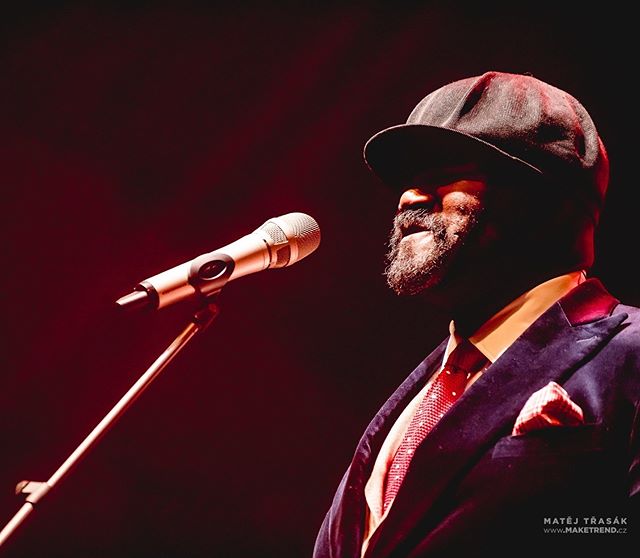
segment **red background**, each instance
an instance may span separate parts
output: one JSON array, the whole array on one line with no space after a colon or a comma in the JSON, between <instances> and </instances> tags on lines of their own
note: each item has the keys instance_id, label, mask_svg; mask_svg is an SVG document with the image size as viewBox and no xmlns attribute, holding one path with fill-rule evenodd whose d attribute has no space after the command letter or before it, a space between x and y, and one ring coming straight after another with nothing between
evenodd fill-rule
<instances>
[{"instance_id":1,"label":"red background","mask_svg":"<svg viewBox=\"0 0 640 558\"><path fill-rule=\"evenodd\" d=\"M252 275L225 287L219 319L178 357L87 457L50 493L0 552L8 557L309 557L317 530L362 430L393 389L446 333L446 317L387 291L382 278L384 244L397 199L368 172L361 158L362 145L375 131L403 121L423 95L447 82L493 69L529 73L573 93L589 109L609 149L613 180L598 239L597 275L625 302L640 304L637 276L637 231L633 153L632 20L608 1L593 11L554 12L554 3L506 8L446 7L444 3L246 3L234 8L220 4L151 2L96 4L53 2L45 8L23 4L3 15L0 31L0 161L3 207L3 361L0 389L0 523L6 524L22 503L11 491L19 479L45 480L187 323L191 308L179 305L154 314L117 315L112 304L138 281L243 236L273 216L301 210L318 219L324 239L316 253L291 268ZM553 203L553 193L541 192L540 203Z\"/></svg>"}]
</instances>

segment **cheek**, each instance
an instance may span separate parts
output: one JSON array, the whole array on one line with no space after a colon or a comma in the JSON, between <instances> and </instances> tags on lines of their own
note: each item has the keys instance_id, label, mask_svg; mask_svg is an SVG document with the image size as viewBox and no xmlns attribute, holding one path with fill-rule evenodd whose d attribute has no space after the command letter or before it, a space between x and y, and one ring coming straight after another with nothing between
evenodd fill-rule
<instances>
[{"instance_id":1,"label":"cheek","mask_svg":"<svg viewBox=\"0 0 640 558\"><path fill-rule=\"evenodd\" d=\"M450 193L445 196L442 201L442 210L443 214L465 216L475 215L484 210L485 203L483 197L478 194L459 191Z\"/></svg>"},{"instance_id":2,"label":"cheek","mask_svg":"<svg viewBox=\"0 0 640 558\"><path fill-rule=\"evenodd\" d=\"M447 228L452 232L456 232L462 230L467 229L477 222L484 209L484 204L482 199L477 196L462 192L458 192L448 195L443 199L442 210L442 216L447 224Z\"/></svg>"}]
</instances>

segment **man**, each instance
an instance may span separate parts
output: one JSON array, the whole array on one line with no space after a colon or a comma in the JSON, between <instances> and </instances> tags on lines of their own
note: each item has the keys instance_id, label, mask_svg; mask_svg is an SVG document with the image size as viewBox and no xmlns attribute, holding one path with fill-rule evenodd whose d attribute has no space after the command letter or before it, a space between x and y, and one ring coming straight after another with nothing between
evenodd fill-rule
<instances>
[{"instance_id":1,"label":"man","mask_svg":"<svg viewBox=\"0 0 640 558\"><path fill-rule=\"evenodd\" d=\"M591 550L599 543L610 549L629 544L640 528L632 518L640 497L640 310L619 303L596 278L586 278L594 259L594 233L604 201L609 173L606 150L587 111L574 97L533 77L491 72L450 83L423 98L405 124L378 132L365 146L365 159L372 170L401 196L390 240L386 281L397 294L418 296L447 309L452 318L449 336L412 372L371 421L340 484L316 540L314 558L371 558L494 555L502 550L518 556L527 551L546 551L547 556L559 555L558 549Z\"/></svg>"}]
</instances>

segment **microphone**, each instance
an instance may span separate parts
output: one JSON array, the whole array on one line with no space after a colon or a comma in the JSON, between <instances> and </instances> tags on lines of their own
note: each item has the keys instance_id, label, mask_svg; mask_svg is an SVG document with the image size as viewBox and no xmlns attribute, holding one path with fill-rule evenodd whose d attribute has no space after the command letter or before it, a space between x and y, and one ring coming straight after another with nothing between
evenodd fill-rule
<instances>
[{"instance_id":1,"label":"microphone","mask_svg":"<svg viewBox=\"0 0 640 558\"><path fill-rule=\"evenodd\" d=\"M315 219L304 213L295 212L269 219L256 230L225 246L146 279L137 284L132 292L118 299L116 303L120 308L134 309L148 307L159 309L180 301L210 296L220 291L227 282L265 269L287 267L306 257L318 248L321 236L319 227Z\"/></svg>"}]
</instances>

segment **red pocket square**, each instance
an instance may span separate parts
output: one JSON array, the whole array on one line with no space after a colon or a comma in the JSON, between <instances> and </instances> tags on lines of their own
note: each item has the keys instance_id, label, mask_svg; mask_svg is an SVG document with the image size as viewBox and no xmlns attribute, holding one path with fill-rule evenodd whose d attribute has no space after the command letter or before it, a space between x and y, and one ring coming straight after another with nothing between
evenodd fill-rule
<instances>
[{"instance_id":1,"label":"red pocket square","mask_svg":"<svg viewBox=\"0 0 640 558\"><path fill-rule=\"evenodd\" d=\"M565 390L558 383L551 382L543 388L533 393L526 402L517 418L512 432L513 436L552 426L575 426L584 423L583 410L572 401Z\"/></svg>"}]
</instances>

